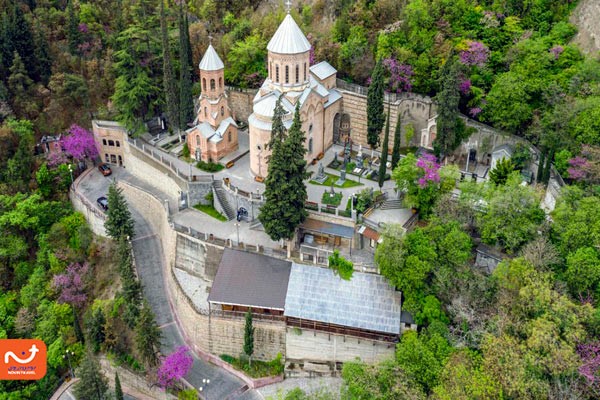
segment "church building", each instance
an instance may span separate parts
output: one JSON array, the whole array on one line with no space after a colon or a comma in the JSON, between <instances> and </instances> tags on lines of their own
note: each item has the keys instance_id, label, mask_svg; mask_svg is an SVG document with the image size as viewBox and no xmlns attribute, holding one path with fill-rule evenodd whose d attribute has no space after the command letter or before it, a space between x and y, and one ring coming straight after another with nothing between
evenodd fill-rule
<instances>
[{"instance_id":1,"label":"church building","mask_svg":"<svg viewBox=\"0 0 600 400\"><path fill-rule=\"evenodd\" d=\"M311 45L288 11L288 13L267 46L268 54L267 66L268 76L253 100L253 112L249 118L249 144L251 173L260 178L267 175L269 150L266 146L271 137L272 120L277 99L281 97L281 103L285 111L283 122L288 130L291 126L296 104L300 103L300 115L306 139L305 145L307 150L306 161L310 162L326 151L333 143L333 128L335 115L341 111L342 95L335 89L337 71L325 61L310 67L310 55Z\"/></svg>"},{"instance_id":2,"label":"church building","mask_svg":"<svg viewBox=\"0 0 600 400\"><path fill-rule=\"evenodd\" d=\"M187 142L191 157L207 162L211 161L216 162L228 154L238 149L238 128L231 115L224 83L224 64L214 48L210 43L199 65L200 72L201 92L197 117L195 121L195 126L187 131Z\"/></svg>"}]
</instances>

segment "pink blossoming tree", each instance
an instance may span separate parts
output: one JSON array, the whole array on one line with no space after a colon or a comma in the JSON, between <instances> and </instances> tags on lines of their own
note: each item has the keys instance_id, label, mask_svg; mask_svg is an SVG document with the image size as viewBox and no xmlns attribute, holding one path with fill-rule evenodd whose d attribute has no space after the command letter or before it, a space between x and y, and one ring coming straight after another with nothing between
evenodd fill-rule
<instances>
[{"instance_id":1,"label":"pink blossoming tree","mask_svg":"<svg viewBox=\"0 0 600 400\"><path fill-rule=\"evenodd\" d=\"M189 352L188 348L184 346L181 346L174 352L164 358L157 372L158 385L164 388L172 387L175 383L189 372L193 364L193 359Z\"/></svg>"},{"instance_id":2,"label":"pink blossoming tree","mask_svg":"<svg viewBox=\"0 0 600 400\"><path fill-rule=\"evenodd\" d=\"M61 143L67 154L71 155L74 159L81 160L86 157L92 158L98 155L94 140L93 134L89 131L77 125L72 125L69 129L67 134L61 138Z\"/></svg>"},{"instance_id":3,"label":"pink blossoming tree","mask_svg":"<svg viewBox=\"0 0 600 400\"><path fill-rule=\"evenodd\" d=\"M85 291L85 277L89 270L89 265L86 263L71 263L63 274L55 275L52 283L52 287L60 291L60 295L58 299L58 303L67 303L77 307L83 306L87 298Z\"/></svg>"},{"instance_id":4,"label":"pink blossoming tree","mask_svg":"<svg viewBox=\"0 0 600 400\"><path fill-rule=\"evenodd\" d=\"M389 92L393 92L398 93L411 91L412 85L410 79L415 74L411 66L407 64L402 64L393 58L386 58L382 62L389 75L388 86L386 90Z\"/></svg>"},{"instance_id":5,"label":"pink blossoming tree","mask_svg":"<svg viewBox=\"0 0 600 400\"><path fill-rule=\"evenodd\" d=\"M486 63L488 59L489 55L489 50L487 46L481 42L477 41L467 41L467 48L460 51L459 55L459 59L462 64L468 66L474 66L483 67Z\"/></svg>"},{"instance_id":6,"label":"pink blossoming tree","mask_svg":"<svg viewBox=\"0 0 600 400\"><path fill-rule=\"evenodd\" d=\"M596 393L600 393L600 342L597 341L588 343L577 345L577 352L582 360L582 364L578 369L579 374L583 377L590 388Z\"/></svg>"}]
</instances>

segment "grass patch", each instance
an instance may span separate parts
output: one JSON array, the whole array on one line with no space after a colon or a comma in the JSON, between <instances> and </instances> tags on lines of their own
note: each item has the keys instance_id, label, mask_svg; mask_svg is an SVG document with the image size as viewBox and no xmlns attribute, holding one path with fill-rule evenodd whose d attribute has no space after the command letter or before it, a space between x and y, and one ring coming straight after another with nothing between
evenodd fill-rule
<instances>
[{"instance_id":1,"label":"grass patch","mask_svg":"<svg viewBox=\"0 0 600 400\"><path fill-rule=\"evenodd\" d=\"M249 366L248 360L235 358L229 355L224 354L219 357L231 365L236 369L242 371L249 376L253 378L257 378L280 375L283 373L284 367L281 354L278 354L276 358L268 362L253 360Z\"/></svg>"},{"instance_id":2,"label":"grass patch","mask_svg":"<svg viewBox=\"0 0 600 400\"><path fill-rule=\"evenodd\" d=\"M331 191L325 191L322 196L322 203L328 205L338 206L341 202L343 196L341 192L334 193L332 196Z\"/></svg>"},{"instance_id":3,"label":"grass patch","mask_svg":"<svg viewBox=\"0 0 600 400\"><path fill-rule=\"evenodd\" d=\"M323 184L316 181L312 180L309 181L309 183L317 185L326 186L330 186L333 184L334 187L341 188L347 188L359 186L362 186L363 184L347 178L344 183L344 184L340 186L335 184L339 178L340 177L332 174L326 174L328 177Z\"/></svg>"},{"instance_id":4,"label":"grass patch","mask_svg":"<svg viewBox=\"0 0 600 400\"><path fill-rule=\"evenodd\" d=\"M198 204L194 206L194 208L205 213L218 220L223 222L227 221L227 218L221 214L211 205Z\"/></svg>"},{"instance_id":5,"label":"grass patch","mask_svg":"<svg viewBox=\"0 0 600 400\"><path fill-rule=\"evenodd\" d=\"M224 169L226 167L225 166L219 163L209 162L199 161L196 165L197 168L202 170L206 172L218 172Z\"/></svg>"}]
</instances>

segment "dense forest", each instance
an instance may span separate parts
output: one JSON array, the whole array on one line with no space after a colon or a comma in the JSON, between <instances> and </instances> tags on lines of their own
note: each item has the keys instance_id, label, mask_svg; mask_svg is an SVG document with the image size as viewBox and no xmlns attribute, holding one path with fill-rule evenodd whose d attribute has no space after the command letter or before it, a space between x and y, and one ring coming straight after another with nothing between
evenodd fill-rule
<instances>
[{"instance_id":1,"label":"dense forest","mask_svg":"<svg viewBox=\"0 0 600 400\"><path fill-rule=\"evenodd\" d=\"M312 60L331 62L342 79L367 86L378 59L384 67L386 91L413 91L443 100L452 95L461 113L527 139L540 149L548 167L551 161L569 185L550 216L539 207L544 189L521 185L513 164L487 184L462 183L459 199L451 196L457 172L430 159L403 158L392 176L422 214L423 224L405 236L391 226L375 256L381 270L404 294L404 307L412 312L422 329L403 335L393 360L374 366L347 362L343 372L345 399L447 399L598 398L600 394L600 147L600 64L596 55L587 55L569 42L577 30L567 20L577 2L556 0L311 0L293 2L291 13L313 44ZM0 333L0 338L37 337L48 343L49 374L38 383L0 382L0 399L47 398L68 368L65 350L73 351L75 363L85 358L85 341L93 351L107 351L141 369L148 361L143 351L132 346L140 324L147 309L128 309L128 299L139 296L139 289L132 280L126 244L94 238L81 215L72 211L66 194L71 180L69 164L76 169L78 155L50 164L32 154L40 135L65 133L74 136L81 132L71 125L90 126L91 117L118 119L134 132L141 132L144 120L165 113L173 129L184 128L193 119L192 98L198 94L197 65L210 40L226 63L226 83L241 87L258 87L266 75L266 45L286 12L278 1L240 0L194 0L186 2L149 0L0 0ZM490 276L471 268L474 243L482 241L508 256ZM116 337L107 334L116 330L124 333Z\"/></svg>"}]
</instances>

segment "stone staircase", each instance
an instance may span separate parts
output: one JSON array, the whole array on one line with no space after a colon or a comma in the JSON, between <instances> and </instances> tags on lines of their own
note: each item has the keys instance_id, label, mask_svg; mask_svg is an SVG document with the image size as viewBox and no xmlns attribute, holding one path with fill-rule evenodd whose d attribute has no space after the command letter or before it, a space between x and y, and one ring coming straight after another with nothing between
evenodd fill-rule
<instances>
[{"instance_id":1,"label":"stone staircase","mask_svg":"<svg viewBox=\"0 0 600 400\"><path fill-rule=\"evenodd\" d=\"M393 200L388 200L384 201L380 209L384 210L389 209L399 209L403 208L402 205L402 200L398 199L391 199Z\"/></svg>"},{"instance_id":2,"label":"stone staircase","mask_svg":"<svg viewBox=\"0 0 600 400\"><path fill-rule=\"evenodd\" d=\"M223 188L223 182L220 180L214 180L213 183L213 189L214 201L218 202L221 208L228 220L232 220L236 217L236 213L229 204Z\"/></svg>"},{"instance_id":3,"label":"stone staircase","mask_svg":"<svg viewBox=\"0 0 600 400\"><path fill-rule=\"evenodd\" d=\"M249 229L252 230L263 230L264 232L264 228L262 224L258 218L257 218L250 223Z\"/></svg>"}]
</instances>

